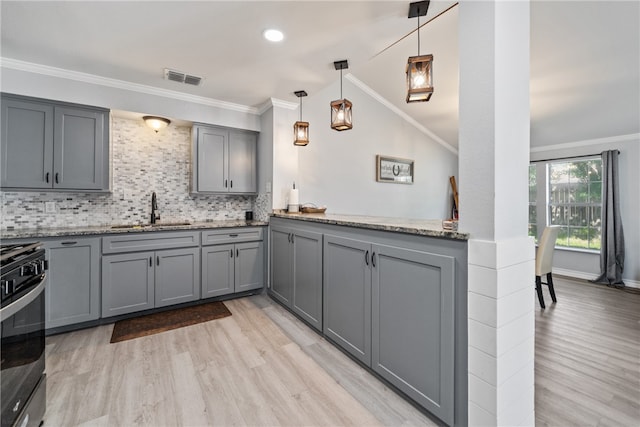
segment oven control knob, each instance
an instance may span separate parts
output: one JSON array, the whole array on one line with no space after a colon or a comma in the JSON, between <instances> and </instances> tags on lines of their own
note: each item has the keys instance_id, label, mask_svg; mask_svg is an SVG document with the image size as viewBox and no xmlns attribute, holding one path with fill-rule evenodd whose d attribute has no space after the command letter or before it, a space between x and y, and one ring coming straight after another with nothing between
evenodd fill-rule
<instances>
[{"instance_id":1,"label":"oven control knob","mask_svg":"<svg viewBox=\"0 0 640 427\"><path fill-rule=\"evenodd\" d=\"M2 295L3 298L9 295L13 292L13 288L15 284L15 280L11 279L9 280L2 280L1 279L0 284Z\"/></svg>"},{"instance_id":2,"label":"oven control knob","mask_svg":"<svg viewBox=\"0 0 640 427\"><path fill-rule=\"evenodd\" d=\"M36 268L36 267L33 262L22 266L20 270L20 275L23 276L31 276L38 273L35 272Z\"/></svg>"}]
</instances>

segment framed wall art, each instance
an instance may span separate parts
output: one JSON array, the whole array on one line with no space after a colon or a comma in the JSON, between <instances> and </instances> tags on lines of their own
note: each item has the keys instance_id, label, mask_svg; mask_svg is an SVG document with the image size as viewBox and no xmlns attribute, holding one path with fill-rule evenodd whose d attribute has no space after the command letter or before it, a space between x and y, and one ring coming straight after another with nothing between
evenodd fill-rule
<instances>
[{"instance_id":1,"label":"framed wall art","mask_svg":"<svg viewBox=\"0 0 640 427\"><path fill-rule=\"evenodd\" d=\"M383 182L409 184L413 184L414 180L414 161L412 160L380 155L376 155L376 181Z\"/></svg>"}]
</instances>

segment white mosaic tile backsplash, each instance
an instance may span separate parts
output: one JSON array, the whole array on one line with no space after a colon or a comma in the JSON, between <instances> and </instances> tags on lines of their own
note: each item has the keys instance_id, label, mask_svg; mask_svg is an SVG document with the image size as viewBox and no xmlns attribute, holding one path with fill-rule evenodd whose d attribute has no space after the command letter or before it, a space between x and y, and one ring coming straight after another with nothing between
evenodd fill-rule
<instances>
[{"instance_id":1,"label":"white mosaic tile backsplash","mask_svg":"<svg viewBox=\"0 0 640 427\"><path fill-rule=\"evenodd\" d=\"M87 226L98 226L118 224L140 224L149 222L151 209L151 195L154 190L157 194L158 212L162 222L244 219L245 211L259 209L254 215L254 219L267 220L270 209L270 195L248 196L222 195L190 195L190 156L191 144L190 127L170 126L157 133L145 125L142 121L113 117L111 126L112 178L112 193L11 192L1 192L2 205L0 226L2 230L12 229ZM46 212L46 202L53 202L55 213Z\"/></svg>"}]
</instances>

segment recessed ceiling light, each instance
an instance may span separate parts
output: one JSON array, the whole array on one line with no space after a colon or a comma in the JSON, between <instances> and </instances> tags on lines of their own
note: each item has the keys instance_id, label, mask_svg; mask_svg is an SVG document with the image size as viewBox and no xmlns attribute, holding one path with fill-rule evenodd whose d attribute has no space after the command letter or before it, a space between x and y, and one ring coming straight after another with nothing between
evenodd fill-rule
<instances>
[{"instance_id":1,"label":"recessed ceiling light","mask_svg":"<svg viewBox=\"0 0 640 427\"><path fill-rule=\"evenodd\" d=\"M282 32L276 29L268 29L264 31L263 35L266 40L273 42L277 42L282 41L284 37Z\"/></svg>"}]
</instances>

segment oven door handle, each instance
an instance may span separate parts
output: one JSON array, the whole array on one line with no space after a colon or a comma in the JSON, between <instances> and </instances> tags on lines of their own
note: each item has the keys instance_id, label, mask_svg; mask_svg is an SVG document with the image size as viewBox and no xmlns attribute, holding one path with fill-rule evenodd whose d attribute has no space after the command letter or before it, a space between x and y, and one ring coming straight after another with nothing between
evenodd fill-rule
<instances>
[{"instance_id":1,"label":"oven door handle","mask_svg":"<svg viewBox=\"0 0 640 427\"><path fill-rule=\"evenodd\" d=\"M19 299L4 307L0 309L0 319L2 323L30 304L43 292L45 285L45 280L44 276L40 283L34 288L26 294Z\"/></svg>"}]
</instances>

